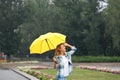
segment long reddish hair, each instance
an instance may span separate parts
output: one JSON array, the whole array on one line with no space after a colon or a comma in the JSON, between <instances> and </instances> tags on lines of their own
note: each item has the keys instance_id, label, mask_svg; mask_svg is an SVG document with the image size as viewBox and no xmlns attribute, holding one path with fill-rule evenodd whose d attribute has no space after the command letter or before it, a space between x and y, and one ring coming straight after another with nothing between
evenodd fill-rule
<instances>
[{"instance_id":1,"label":"long reddish hair","mask_svg":"<svg viewBox=\"0 0 120 80\"><path fill-rule=\"evenodd\" d=\"M55 50L55 54L53 55L58 56L62 53L61 49L61 45L64 45L64 43L60 43L59 46L58 44ZM64 54L65 56L65 53Z\"/></svg>"}]
</instances>

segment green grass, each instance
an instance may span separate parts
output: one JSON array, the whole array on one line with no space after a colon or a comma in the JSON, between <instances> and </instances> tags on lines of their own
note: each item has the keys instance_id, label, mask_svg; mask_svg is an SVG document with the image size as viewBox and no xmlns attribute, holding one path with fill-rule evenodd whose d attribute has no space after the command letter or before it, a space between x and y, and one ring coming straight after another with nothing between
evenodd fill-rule
<instances>
[{"instance_id":1,"label":"green grass","mask_svg":"<svg viewBox=\"0 0 120 80\"><path fill-rule=\"evenodd\" d=\"M73 55L72 57L72 61L75 62L120 62L120 56L77 56ZM29 57L31 58L26 58L26 60L33 61L41 61L39 62L44 61L52 61L52 57L48 58L49 57L44 58L46 57L38 58L40 57L36 58L38 57Z\"/></svg>"},{"instance_id":2,"label":"green grass","mask_svg":"<svg viewBox=\"0 0 120 80\"><path fill-rule=\"evenodd\" d=\"M78 68L74 68L72 73L68 78L67 80L120 80L120 75L118 74L107 73L98 71L87 70ZM56 75L56 70L54 69L39 69L40 71L41 72L52 75Z\"/></svg>"},{"instance_id":3,"label":"green grass","mask_svg":"<svg viewBox=\"0 0 120 80\"><path fill-rule=\"evenodd\" d=\"M120 57L116 57L102 56L72 56L73 63L74 62L120 62Z\"/></svg>"}]
</instances>

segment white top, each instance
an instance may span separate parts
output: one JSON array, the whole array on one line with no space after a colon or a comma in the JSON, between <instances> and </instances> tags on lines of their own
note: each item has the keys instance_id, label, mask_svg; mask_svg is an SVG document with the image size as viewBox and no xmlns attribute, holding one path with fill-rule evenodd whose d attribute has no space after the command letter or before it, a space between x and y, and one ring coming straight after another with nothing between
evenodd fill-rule
<instances>
[{"instance_id":1,"label":"white top","mask_svg":"<svg viewBox=\"0 0 120 80\"><path fill-rule=\"evenodd\" d=\"M63 58L62 63L63 65L64 63L64 67L63 70L64 68L63 72L64 70L63 74L64 76L68 76L69 74L69 72L68 65L69 67L68 63L68 59L64 56L62 56L62 60Z\"/></svg>"}]
</instances>

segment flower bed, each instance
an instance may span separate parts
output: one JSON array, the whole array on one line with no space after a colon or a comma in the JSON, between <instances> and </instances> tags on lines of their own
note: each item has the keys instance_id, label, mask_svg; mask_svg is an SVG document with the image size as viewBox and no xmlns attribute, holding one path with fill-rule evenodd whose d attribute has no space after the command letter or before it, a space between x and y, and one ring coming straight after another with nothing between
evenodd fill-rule
<instances>
[{"instance_id":1,"label":"flower bed","mask_svg":"<svg viewBox=\"0 0 120 80\"><path fill-rule=\"evenodd\" d=\"M15 64L20 63L18 64L29 63L40 63L37 61L20 61L16 62L11 62L1 63L4 64Z\"/></svg>"},{"instance_id":2,"label":"flower bed","mask_svg":"<svg viewBox=\"0 0 120 80\"><path fill-rule=\"evenodd\" d=\"M29 74L39 79L40 80L55 80L55 77L53 75L49 75L41 72L39 71L31 70L34 69L48 69L48 67L44 66L25 66L21 67L17 67L20 68L18 69Z\"/></svg>"},{"instance_id":3,"label":"flower bed","mask_svg":"<svg viewBox=\"0 0 120 80\"><path fill-rule=\"evenodd\" d=\"M120 74L120 69L119 71L106 68L101 67L97 67L85 66L78 66L82 69L84 69L95 70L105 72L111 73Z\"/></svg>"}]
</instances>

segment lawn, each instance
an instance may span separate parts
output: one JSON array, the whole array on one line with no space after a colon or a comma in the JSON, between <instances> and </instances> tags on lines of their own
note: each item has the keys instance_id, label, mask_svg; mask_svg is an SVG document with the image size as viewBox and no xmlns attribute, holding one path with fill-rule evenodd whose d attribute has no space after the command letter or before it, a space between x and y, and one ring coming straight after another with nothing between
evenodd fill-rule
<instances>
[{"instance_id":1,"label":"lawn","mask_svg":"<svg viewBox=\"0 0 120 80\"><path fill-rule=\"evenodd\" d=\"M120 80L120 74L107 73L98 71L86 70L87 69L74 68L72 73L68 78L67 80ZM52 75L56 75L56 70L54 69L39 69L40 72Z\"/></svg>"}]
</instances>

